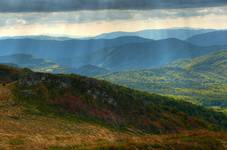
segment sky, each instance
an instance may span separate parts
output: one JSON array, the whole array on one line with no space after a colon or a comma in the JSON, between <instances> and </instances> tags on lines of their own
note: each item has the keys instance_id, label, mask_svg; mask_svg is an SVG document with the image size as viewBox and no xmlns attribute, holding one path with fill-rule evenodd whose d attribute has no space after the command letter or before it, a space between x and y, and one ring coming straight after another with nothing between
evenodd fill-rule
<instances>
[{"instance_id":1,"label":"sky","mask_svg":"<svg viewBox=\"0 0 227 150\"><path fill-rule=\"evenodd\" d=\"M41 35L59 35L80 37L93 36L104 33L118 31L127 31L129 32L147 29L157 29L181 27L200 28L225 29L227 28L227 0L150 0L0 0L0 35L5 36Z\"/></svg>"}]
</instances>

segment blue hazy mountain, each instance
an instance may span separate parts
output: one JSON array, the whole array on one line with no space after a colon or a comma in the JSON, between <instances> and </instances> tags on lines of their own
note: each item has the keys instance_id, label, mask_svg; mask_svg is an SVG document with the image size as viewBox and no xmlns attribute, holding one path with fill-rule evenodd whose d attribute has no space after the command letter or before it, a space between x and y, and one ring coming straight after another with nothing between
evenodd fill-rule
<instances>
[{"instance_id":1,"label":"blue hazy mountain","mask_svg":"<svg viewBox=\"0 0 227 150\"><path fill-rule=\"evenodd\" d=\"M69 68L78 68L85 65L89 64L93 65L113 71L139 69L159 67L163 66L174 61L178 59L187 58L191 58L203 55L212 52L227 49L227 45L213 46L205 47L197 46L185 41L172 38L161 40L155 40L147 39L139 37L131 36L132 37L126 36L128 37L121 37L113 39L87 39L59 40L41 39L24 38L14 39L8 39L0 40L0 55L11 55L20 53L34 56L37 58L48 59L62 67Z\"/></svg>"},{"instance_id":2,"label":"blue hazy mountain","mask_svg":"<svg viewBox=\"0 0 227 150\"><path fill-rule=\"evenodd\" d=\"M195 35L210 32L215 30L209 29L202 29L184 28L173 28L171 29L159 29L145 30L134 32L118 32L106 33L99 35L94 38L99 39L111 39L124 36L137 36L145 38L157 40L171 38L175 38L179 39L184 40L190 37Z\"/></svg>"},{"instance_id":3,"label":"blue hazy mountain","mask_svg":"<svg viewBox=\"0 0 227 150\"><path fill-rule=\"evenodd\" d=\"M220 45L224 45L227 44L227 30L223 30L221 31L217 31L205 33L203 34L199 34L191 37L187 39L187 41L193 44L199 45L202 46Z\"/></svg>"},{"instance_id":4,"label":"blue hazy mountain","mask_svg":"<svg viewBox=\"0 0 227 150\"><path fill-rule=\"evenodd\" d=\"M227 45L221 46L203 47L197 46L181 40L170 38L172 39L167 39L154 41L152 40L148 42L140 43L135 43L127 44L120 46L108 49L104 49L97 52L91 55L95 61L93 63L105 68L116 71L123 70L139 69L146 68L150 68L161 67L178 59L188 58L192 58L206 54L212 52L226 49Z\"/></svg>"},{"instance_id":5,"label":"blue hazy mountain","mask_svg":"<svg viewBox=\"0 0 227 150\"><path fill-rule=\"evenodd\" d=\"M88 55L93 52L104 48L110 48L126 44L133 43L137 43L149 41L146 39L138 37L122 37L114 39L109 40L107 39L102 39L96 40L92 39L88 40L81 40L77 39L71 40L62 40L64 41L56 40L33 39L28 37L29 38L10 39L6 39L0 40L0 55L6 55L19 53L28 54L41 58L49 59L58 61L59 62L64 65L72 65L72 67L84 65L85 64L83 63L88 64L86 59L84 63L83 57Z\"/></svg>"}]
</instances>

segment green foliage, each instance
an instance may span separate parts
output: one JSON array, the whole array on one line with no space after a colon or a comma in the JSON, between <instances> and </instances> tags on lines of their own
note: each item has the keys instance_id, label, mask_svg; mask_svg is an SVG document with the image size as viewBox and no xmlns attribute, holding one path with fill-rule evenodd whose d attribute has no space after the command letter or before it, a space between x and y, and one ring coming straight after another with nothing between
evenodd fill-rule
<instances>
[{"instance_id":1,"label":"green foliage","mask_svg":"<svg viewBox=\"0 0 227 150\"><path fill-rule=\"evenodd\" d=\"M171 96L181 98L187 101L209 107L217 106L223 109L227 107L227 57L227 50L219 52L196 58L189 60L184 60L178 61L164 68L142 70L119 72L105 75L97 77L97 78L106 80L114 83L132 88L139 90Z\"/></svg>"}]
</instances>

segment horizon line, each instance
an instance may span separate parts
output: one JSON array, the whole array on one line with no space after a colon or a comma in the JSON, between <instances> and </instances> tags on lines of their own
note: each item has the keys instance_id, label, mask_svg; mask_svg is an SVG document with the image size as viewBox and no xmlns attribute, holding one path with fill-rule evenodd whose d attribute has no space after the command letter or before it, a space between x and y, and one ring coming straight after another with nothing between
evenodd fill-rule
<instances>
[{"instance_id":1,"label":"horizon line","mask_svg":"<svg viewBox=\"0 0 227 150\"><path fill-rule=\"evenodd\" d=\"M116 33L120 32L125 33L131 33L144 31L153 30L169 30L180 29L178 30L183 29L181 30L185 29L200 30L216 30L220 31L223 30L227 30L227 27L226 29L210 28L203 28L199 27L201 28L191 27L174 27L170 28L158 28L160 29L155 28L151 28L138 30L132 31L126 31L120 30L109 32L105 32L94 35L83 36L79 35L62 34L54 34L56 33L50 34L51 33L43 34L34 34L18 35L8 35L10 36L4 35L0 35L0 38L6 38L21 37L25 37L32 36L36 37L38 36L55 37L65 38L80 39L92 38L105 34Z\"/></svg>"}]
</instances>

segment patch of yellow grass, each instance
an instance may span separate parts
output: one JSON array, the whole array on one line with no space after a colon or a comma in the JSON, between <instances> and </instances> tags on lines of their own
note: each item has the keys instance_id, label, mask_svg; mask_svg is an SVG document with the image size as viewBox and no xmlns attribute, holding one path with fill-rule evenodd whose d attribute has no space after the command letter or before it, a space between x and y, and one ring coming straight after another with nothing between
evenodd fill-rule
<instances>
[{"instance_id":1,"label":"patch of yellow grass","mask_svg":"<svg viewBox=\"0 0 227 150\"><path fill-rule=\"evenodd\" d=\"M6 85L4 86L0 84L0 101L3 102L1 101L6 101L11 98L12 94L11 96L10 86L8 85Z\"/></svg>"}]
</instances>

